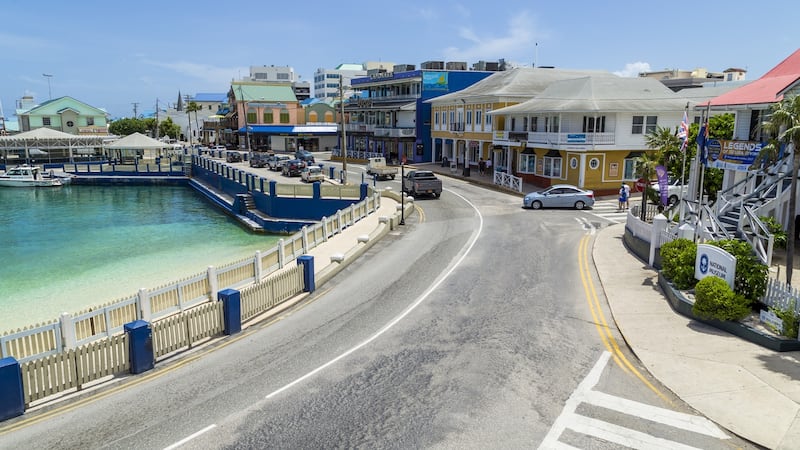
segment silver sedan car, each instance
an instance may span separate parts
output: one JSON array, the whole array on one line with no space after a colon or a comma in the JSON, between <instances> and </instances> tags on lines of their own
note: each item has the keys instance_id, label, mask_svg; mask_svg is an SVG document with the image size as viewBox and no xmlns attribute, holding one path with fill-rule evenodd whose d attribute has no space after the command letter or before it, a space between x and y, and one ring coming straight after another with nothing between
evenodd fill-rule
<instances>
[{"instance_id":1,"label":"silver sedan car","mask_svg":"<svg viewBox=\"0 0 800 450\"><path fill-rule=\"evenodd\" d=\"M540 209L543 207L550 207L573 208L580 210L594 205L595 201L593 190L582 189L572 185L562 184L557 184L539 192L533 192L526 195L523 200L523 208Z\"/></svg>"}]
</instances>

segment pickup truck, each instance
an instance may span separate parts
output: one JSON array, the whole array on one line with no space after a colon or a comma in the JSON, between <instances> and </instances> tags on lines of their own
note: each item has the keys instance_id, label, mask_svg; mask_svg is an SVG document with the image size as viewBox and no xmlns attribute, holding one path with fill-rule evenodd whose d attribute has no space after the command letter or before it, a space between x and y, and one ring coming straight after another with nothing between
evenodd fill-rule
<instances>
[{"instance_id":1,"label":"pickup truck","mask_svg":"<svg viewBox=\"0 0 800 450\"><path fill-rule=\"evenodd\" d=\"M384 157L372 157L374 158L369 158L366 171L368 175L370 175L380 180L390 179L394 180L398 171L397 167L391 167L387 165Z\"/></svg>"},{"instance_id":2,"label":"pickup truck","mask_svg":"<svg viewBox=\"0 0 800 450\"><path fill-rule=\"evenodd\" d=\"M442 183L432 171L422 170L412 170L406 173L402 181L402 190L414 197L422 195L430 195L436 198L440 197L442 190Z\"/></svg>"}]
</instances>

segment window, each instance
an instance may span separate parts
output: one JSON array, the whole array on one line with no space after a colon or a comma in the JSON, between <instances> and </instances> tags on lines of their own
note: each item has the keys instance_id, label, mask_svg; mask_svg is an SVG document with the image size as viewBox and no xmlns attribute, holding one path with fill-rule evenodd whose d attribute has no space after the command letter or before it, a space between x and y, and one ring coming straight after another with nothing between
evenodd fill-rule
<instances>
[{"instance_id":1,"label":"window","mask_svg":"<svg viewBox=\"0 0 800 450\"><path fill-rule=\"evenodd\" d=\"M87 126L93 126L95 124L94 119L94 117L87 117Z\"/></svg>"},{"instance_id":2,"label":"window","mask_svg":"<svg viewBox=\"0 0 800 450\"><path fill-rule=\"evenodd\" d=\"M537 132L538 130L538 117L533 117L532 116L530 125L531 131L532 132Z\"/></svg>"},{"instance_id":3,"label":"window","mask_svg":"<svg viewBox=\"0 0 800 450\"><path fill-rule=\"evenodd\" d=\"M632 121L632 127L631 134L645 134L650 133L655 131L657 126L657 116L633 116Z\"/></svg>"},{"instance_id":4,"label":"window","mask_svg":"<svg viewBox=\"0 0 800 450\"><path fill-rule=\"evenodd\" d=\"M257 123L257 115L255 111L251 111L253 112L248 112L246 115L246 119L247 123Z\"/></svg>"},{"instance_id":5,"label":"window","mask_svg":"<svg viewBox=\"0 0 800 450\"><path fill-rule=\"evenodd\" d=\"M600 162L598 158L592 158L591 160L590 158L589 165L590 169L595 170L596 170L599 168Z\"/></svg>"},{"instance_id":6,"label":"window","mask_svg":"<svg viewBox=\"0 0 800 450\"><path fill-rule=\"evenodd\" d=\"M492 124L492 117L489 113L491 112L491 108L487 108L486 110L485 121L485 125L487 125L491 126Z\"/></svg>"},{"instance_id":7,"label":"window","mask_svg":"<svg viewBox=\"0 0 800 450\"><path fill-rule=\"evenodd\" d=\"M450 111L450 118L449 123L455 123L455 113L454 111Z\"/></svg>"},{"instance_id":8,"label":"window","mask_svg":"<svg viewBox=\"0 0 800 450\"><path fill-rule=\"evenodd\" d=\"M559 116L549 116L545 118L545 131L552 133L559 133Z\"/></svg>"},{"instance_id":9,"label":"window","mask_svg":"<svg viewBox=\"0 0 800 450\"><path fill-rule=\"evenodd\" d=\"M523 173L535 173L536 155L534 154L521 154L520 156L518 168L519 167L518 172Z\"/></svg>"},{"instance_id":10,"label":"window","mask_svg":"<svg viewBox=\"0 0 800 450\"><path fill-rule=\"evenodd\" d=\"M510 126L509 131L514 131L516 127L516 118L512 117L510 121Z\"/></svg>"},{"instance_id":11,"label":"window","mask_svg":"<svg viewBox=\"0 0 800 450\"><path fill-rule=\"evenodd\" d=\"M469 110L467 111L466 112L466 122L468 125L472 125L472 112L473 111Z\"/></svg>"},{"instance_id":12,"label":"window","mask_svg":"<svg viewBox=\"0 0 800 450\"><path fill-rule=\"evenodd\" d=\"M630 180L635 179L635 166L636 158L626 158L624 161L623 175L623 179Z\"/></svg>"},{"instance_id":13,"label":"window","mask_svg":"<svg viewBox=\"0 0 800 450\"><path fill-rule=\"evenodd\" d=\"M280 123L285 124L290 123L290 119L288 110L281 110L280 113Z\"/></svg>"},{"instance_id":14,"label":"window","mask_svg":"<svg viewBox=\"0 0 800 450\"><path fill-rule=\"evenodd\" d=\"M51 124L51 118L49 117L43 117L42 120L43 126L50 126Z\"/></svg>"},{"instance_id":15,"label":"window","mask_svg":"<svg viewBox=\"0 0 800 450\"><path fill-rule=\"evenodd\" d=\"M482 122L482 111L478 110L475 113L475 123L476 125L480 125Z\"/></svg>"},{"instance_id":16,"label":"window","mask_svg":"<svg viewBox=\"0 0 800 450\"><path fill-rule=\"evenodd\" d=\"M439 111L436 111L434 114L434 124L437 125L439 124Z\"/></svg>"},{"instance_id":17,"label":"window","mask_svg":"<svg viewBox=\"0 0 800 450\"><path fill-rule=\"evenodd\" d=\"M561 171L562 157L549 157L545 156L543 161L544 163L544 171L543 175L548 177L557 178L561 178Z\"/></svg>"},{"instance_id":18,"label":"window","mask_svg":"<svg viewBox=\"0 0 800 450\"><path fill-rule=\"evenodd\" d=\"M263 115L263 123L267 124L271 124L274 123L273 111L265 111Z\"/></svg>"},{"instance_id":19,"label":"window","mask_svg":"<svg viewBox=\"0 0 800 450\"><path fill-rule=\"evenodd\" d=\"M590 116L583 116L583 133L599 133L605 132L605 116L594 117Z\"/></svg>"},{"instance_id":20,"label":"window","mask_svg":"<svg viewBox=\"0 0 800 450\"><path fill-rule=\"evenodd\" d=\"M524 118L523 119L523 127L522 131L525 132L529 131L528 130L528 118L526 117Z\"/></svg>"}]
</instances>

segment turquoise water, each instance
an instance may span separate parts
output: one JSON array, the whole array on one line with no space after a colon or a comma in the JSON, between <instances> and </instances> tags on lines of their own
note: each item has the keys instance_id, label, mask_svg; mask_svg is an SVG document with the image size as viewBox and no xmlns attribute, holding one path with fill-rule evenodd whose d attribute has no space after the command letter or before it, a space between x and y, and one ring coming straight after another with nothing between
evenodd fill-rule
<instances>
[{"instance_id":1,"label":"turquoise water","mask_svg":"<svg viewBox=\"0 0 800 450\"><path fill-rule=\"evenodd\" d=\"M254 255L255 251L272 248L280 237L248 233L232 219L206 202L189 187L169 186L65 186L58 188L0 188L0 332L54 319L64 312L75 313L86 308L135 294L139 288L153 288L206 270L209 265L217 266Z\"/></svg>"}]
</instances>

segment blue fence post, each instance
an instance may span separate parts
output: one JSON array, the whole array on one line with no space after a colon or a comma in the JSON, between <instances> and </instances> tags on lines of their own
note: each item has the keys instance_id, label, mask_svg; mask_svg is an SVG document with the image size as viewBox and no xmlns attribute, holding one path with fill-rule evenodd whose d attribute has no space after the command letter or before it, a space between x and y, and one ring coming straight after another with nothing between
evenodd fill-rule
<instances>
[{"instance_id":1,"label":"blue fence post","mask_svg":"<svg viewBox=\"0 0 800 450\"><path fill-rule=\"evenodd\" d=\"M152 338L152 330L149 323L143 320L137 320L124 325L124 331L128 334L130 361L130 370L132 374L138 374L153 369L154 365L154 358Z\"/></svg>"},{"instance_id":2,"label":"blue fence post","mask_svg":"<svg viewBox=\"0 0 800 450\"><path fill-rule=\"evenodd\" d=\"M235 334L241 331L241 295L239 291L232 289L225 289L218 292L218 300L223 303L223 313L224 335L230 335Z\"/></svg>"},{"instance_id":3,"label":"blue fence post","mask_svg":"<svg viewBox=\"0 0 800 450\"><path fill-rule=\"evenodd\" d=\"M0 421L19 416L24 413L24 402L21 369L19 362L13 357L0 358Z\"/></svg>"},{"instance_id":4,"label":"blue fence post","mask_svg":"<svg viewBox=\"0 0 800 450\"><path fill-rule=\"evenodd\" d=\"M311 255L302 255L297 258L297 264L303 266L304 291L311 293L315 291L314 264L314 257Z\"/></svg>"},{"instance_id":5,"label":"blue fence post","mask_svg":"<svg viewBox=\"0 0 800 450\"><path fill-rule=\"evenodd\" d=\"M329 177L330 179L334 179L335 177L335 169L332 165L330 168L329 166Z\"/></svg>"},{"instance_id":6,"label":"blue fence post","mask_svg":"<svg viewBox=\"0 0 800 450\"><path fill-rule=\"evenodd\" d=\"M277 181L275 180L270 180L269 183L269 195L274 199L276 196L277 185Z\"/></svg>"},{"instance_id":7,"label":"blue fence post","mask_svg":"<svg viewBox=\"0 0 800 450\"><path fill-rule=\"evenodd\" d=\"M362 200L366 198L367 196L368 189L368 184L366 183L362 183L360 186L360 200Z\"/></svg>"},{"instance_id":8,"label":"blue fence post","mask_svg":"<svg viewBox=\"0 0 800 450\"><path fill-rule=\"evenodd\" d=\"M313 194L312 195L313 199L318 200L321 198L321 183L319 182L314 182L312 185L312 190Z\"/></svg>"}]
</instances>

